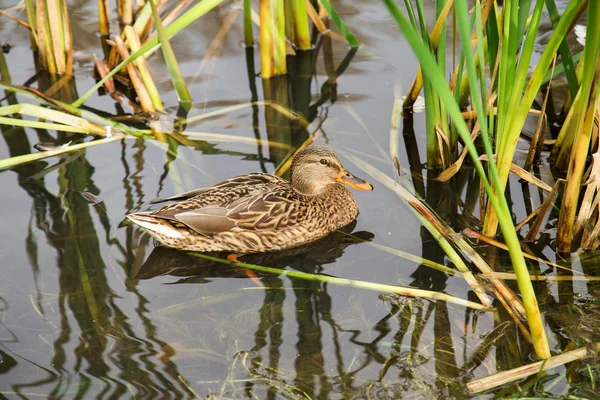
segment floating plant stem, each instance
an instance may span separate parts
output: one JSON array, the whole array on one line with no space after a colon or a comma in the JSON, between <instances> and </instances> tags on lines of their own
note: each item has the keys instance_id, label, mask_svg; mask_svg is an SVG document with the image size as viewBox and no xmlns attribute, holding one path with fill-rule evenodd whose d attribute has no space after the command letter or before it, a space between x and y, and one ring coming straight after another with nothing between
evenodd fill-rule
<instances>
[{"instance_id":1,"label":"floating plant stem","mask_svg":"<svg viewBox=\"0 0 600 400\"><path fill-rule=\"evenodd\" d=\"M551 357L546 360L540 361L509 370L498 373L487 377L472 381L467 383L467 388L470 393L479 393L483 391L492 389L499 386L522 379L528 376L534 375L574 361L579 360L585 357L596 355L600 350L600 343L592 343L585 347L563 353L559 355Z\"/></svg>"},{"instance_id":2,"label":"floating plant stem","mask_svg":"<svg viewBox=\"0 0 600 400\"><path fill-rule=\"evenodd\" d=\"M16 118L12 118L0 117L0 125L17 126L38 129L54 130L58 131L88 134L89 131L80 127L68 125L50 123L37 121L27 120Z\"/></svg>"},{"instance_id":3,"label":"floating plant stem","mask_svg":"<svg viewBox=\"0 0 600 400\"><path fill-rule=\"evenodd\" d=\"M291 278L322 282L342 286L347 286L380 292L393 293L405 296L425 298L433 300L440 300L483 311L488 311L492 309L483 305L451 296L444 293L406 287L341 278L331 276L314 274L297 271L286 270L278 268L263 266L236 261L235 262L207 255L202 253L188 252L188 254L192 256L209 260L215 262L226 264L230 264L238 267L242 267L257 271L279 275L287 276Z\"/></svg>"},{"instance_id":4,"label":"floating plant stem","mask_svg":"<svg viewBox=\"0 0 600 400\"><path fill-rule=\"evenodd\" d=\"M63 124L80 128L88 133L94 134L100 136L105 136L106 134L105 128L99 125L82 118L78 117L62 112L26 103L18 104L0 107L0 116L4 116L14 114L23 114L47 120L52 120Z\"/></svg>"},{"instance_id":5,"label":"floating plant stem","mask_svg":"<svg viewBox=\"0 0 600 400\"><path fill-rule=\"evenodd\" d=\"M4 159L0 159L0 170L6 169L25 164L41 160L50 157L56 156L81 150L87 148L124 139L127 136L121 135L116 135L109 138L106 138L84 143L66 146L53 150L49 150L36 153L26 154Z\"/></svg>"}]
</instances>

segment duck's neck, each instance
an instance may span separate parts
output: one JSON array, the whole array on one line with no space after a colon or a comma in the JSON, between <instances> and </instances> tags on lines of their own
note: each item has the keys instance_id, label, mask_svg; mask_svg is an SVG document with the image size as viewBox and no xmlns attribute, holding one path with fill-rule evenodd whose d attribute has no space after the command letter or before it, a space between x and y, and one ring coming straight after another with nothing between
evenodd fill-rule
<instances>
[{"instance_id":1,"label":"duck's neck","mask_svg":"<svg viewBox=\"0 0 600 400\"><path fill-rule=\"evenodd\" d=\"M312 181L301 179L292 179L291 183L293 188L295 192L301 195L309 197L319 197L324 195L328 193L332 188L336 184L323 184L319 182Z\"/></svg>"}]
</instances>

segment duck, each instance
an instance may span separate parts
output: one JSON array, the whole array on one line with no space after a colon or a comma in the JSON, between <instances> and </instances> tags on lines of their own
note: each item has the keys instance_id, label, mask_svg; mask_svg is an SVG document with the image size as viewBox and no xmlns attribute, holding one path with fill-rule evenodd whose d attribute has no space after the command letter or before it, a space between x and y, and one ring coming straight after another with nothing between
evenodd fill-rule
<instances>
[{"instance_id":1,"label":"duck","mask_svg":"<svg viewBox=\"0 0 600 400\"><path fill-rule=\"evenodd\" d=\"M338 156L328 146L310 145L297 152L292 161L289 181L269 173L249 173L231 178L209 187L194 190L164 199L159 199L154 202L172 202L154 211L129 213L126 217L132 222L147 231L159 244L179 250L201 252L227 252L234 255L271 252L288 249L313 242L353 222L360 213L354 196L345 186L360 190L373 190L373 186L364 180L357 177L344 168Z\"/></svg>"}]
</instances>

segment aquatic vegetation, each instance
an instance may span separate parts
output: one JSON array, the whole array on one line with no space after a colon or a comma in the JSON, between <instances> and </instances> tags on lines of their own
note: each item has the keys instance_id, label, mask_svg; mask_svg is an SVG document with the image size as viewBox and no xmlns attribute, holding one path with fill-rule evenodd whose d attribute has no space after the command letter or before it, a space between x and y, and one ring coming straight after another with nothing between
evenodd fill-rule
<instances>
[{"instance_id":1,"label":"aquatic vegetation","mask_svg":"<svg viewBox=\"0 0 600 400\"><path fill-rule=\"evenodd\" d=\"M166 392L176 397L323 398L471 397L560 396L584 397L597 389L597 282L600 276L594 254L599 245L598 117L600 66L600 4L582 0L473 1L445 0L343 4L338 2L284 0L118 1L115 13L107 1L87 2L76 11L65 2L28 2L0 11L0 32L9 23L25 40L2 36L0 127L6 145L0 159L0 183L6 186L0 237L0 257L7 260L6 281L0 283L0 374L8 373L12 394L90 397L156 397ZM372 196L359 198L362 214L350 225L300 247L228 260L226 254L196 254L152 246L150 237L130 224L118 224L126 214L146 209L151 198L211 185L228 177L257 170L285 179L297 154L311 144L328 144L350 170L359 169L378 187ZM29 53L33 44L32 62L16 56ZM574 29L583 48L571 40Z\"/></svg>"}]
</instances>

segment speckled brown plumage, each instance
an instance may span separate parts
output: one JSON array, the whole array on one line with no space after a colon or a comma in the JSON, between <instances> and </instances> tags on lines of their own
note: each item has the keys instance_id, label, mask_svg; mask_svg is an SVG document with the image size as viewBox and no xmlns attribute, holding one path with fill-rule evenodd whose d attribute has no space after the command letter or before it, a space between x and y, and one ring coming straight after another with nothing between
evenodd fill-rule
<instances>
[{"instance_id":1,"label":"speckled brown plumage","mask_svg":"<svg viewBox=\"0 0 600 400\"><path fill-rule=\"evenodd\" d=\"M336 154L324 146L310 146L298 153L292 163L291 182L269 174L255 173L235 177L208 188L200 189L165 199L174 202L155 211L129 214L128 218L145 229L158 241L166 246L183 250L200 251L225 251L241 254L263 252L286 249L314 241L352 222L358 214L358 208L354 197L341 183L363 190L371 190L372 186L349 173L343 167Z\"/></svg>"}]
</instances>

